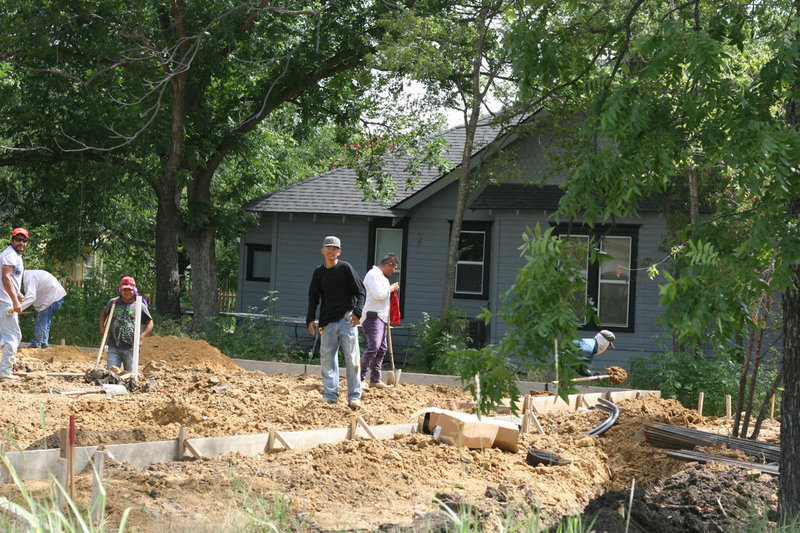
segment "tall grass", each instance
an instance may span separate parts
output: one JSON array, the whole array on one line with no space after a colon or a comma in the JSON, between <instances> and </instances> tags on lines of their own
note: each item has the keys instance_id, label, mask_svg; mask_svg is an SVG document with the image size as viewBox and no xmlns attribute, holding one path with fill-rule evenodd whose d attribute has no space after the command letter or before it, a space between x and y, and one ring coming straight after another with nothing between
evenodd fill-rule
<instances>
[{"instance_id":1,"label":"tall grass","mask_svg":"<svg viewBox=\"0 0 800 533\"><path fill-rule=\"evenodd\" d=\"M82 533L89 533L106 531L104 511L106 498L105 485L102 486L95 504L101 508L100 518L96 525L91 518L93 510L80 508L69 496L63 487L52 476L49 492L42 498L36 498L29 492L13 467L4 454L0 454L0 458L19 493L19 499L13 501L0 496L0 530L11 532L24 531ZM120 533L125 530L131 508L125 510L117 529ZM57 504L60 496L65 502L65 509L62 511Z\"/></svg>"}]
</instances>

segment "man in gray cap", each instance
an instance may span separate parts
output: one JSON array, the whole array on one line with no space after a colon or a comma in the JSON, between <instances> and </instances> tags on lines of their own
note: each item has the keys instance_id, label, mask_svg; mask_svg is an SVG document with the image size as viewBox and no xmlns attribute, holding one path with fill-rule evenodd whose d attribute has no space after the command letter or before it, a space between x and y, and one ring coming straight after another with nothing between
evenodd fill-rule
<instances>
[{"instance_id":1,"label":"man in gray cap","mask_svg":"<svg viewBox=\"0 0 800 533\"><path fill-rule=\"evenodd\" d=\"M321 252L326 261L314 270L309 288L309 302L306 320L308 331L313 335L317 335L315 319L317 308L321 303L319 316L320 354L321 373L323 385L323 395L317 401L323 403L337 403L339 394L339 376L338 353L340 345L345 358L348 394L348 405L355 410L361 406L360 361L360 351L356 326L361 318L366 292L360 277L352 266L347 262L338 260L341 253L341 240L334 236L326 236L323 241Z\"/></svg>"},{"instance_id":2,"label":"man in gray cap","mask_svg":"<svg viewBox=\"0 0 800 533\"><path fill-rule=\"evenodd\" d=\"M603 329L592 338L579 339L574 341L579 347L583 353L584 357L579 360L583 363L576 368L579 375L584 376L589 376L590 374L588 367L591 363L594 356L603 353L609 346L614 348L615 335L611 331Z\"/></svg>"}]
</instances>

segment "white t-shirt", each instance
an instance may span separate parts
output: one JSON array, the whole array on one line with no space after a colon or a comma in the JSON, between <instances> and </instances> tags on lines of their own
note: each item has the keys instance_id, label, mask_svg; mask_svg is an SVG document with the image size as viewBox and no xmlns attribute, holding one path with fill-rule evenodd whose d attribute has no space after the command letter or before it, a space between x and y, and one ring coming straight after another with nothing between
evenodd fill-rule
<instances>
[{"instance_id":1,"label":"white t-shirt","mask_svg":"<svg viewBox=\"0 0 800 533\"><path fill-rule=\"evenodd\" d=\"M23 283L25 291L24 300L20 303L23 310L32 305L37 312L44 310L54 303L65 297L66 292L55 276L45 270L24 270L23 277Z\"/></svg>"},{"instance_id":2,"label":"white t-shirt","mask_svg":"<svg viewBox=\"0 0 800 533\"><path fill-rule=\"evenodd\" d=\"M366 298L361 317L361 324L367 317L367 311L376 311L380 319L385 323L389 324L390 296L390 285L389 280L378 266L374 266L366 275L363 282L366 292Z\"/></svg>"},{"instance_id":3,"label":"white t-shirt","mask_svg":"<svg viewBox=\"0 0 800 533\"><path fill-rule=\"evenodd\" d=\"M17 294L19 294L24 267L22 256L10 245L0 254L0 265L5 266L13 266L14 270L11 277L13 287ZM13 302L11 297L6 291L4 286L0 280L0 301L12 306Z\"/></svg>"}]
</instances>

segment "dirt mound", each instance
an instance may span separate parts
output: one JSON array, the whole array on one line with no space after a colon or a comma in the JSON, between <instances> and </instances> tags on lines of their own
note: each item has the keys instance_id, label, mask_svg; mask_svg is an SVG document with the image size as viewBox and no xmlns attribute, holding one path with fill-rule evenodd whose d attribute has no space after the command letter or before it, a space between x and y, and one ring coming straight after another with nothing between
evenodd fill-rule
<instances>
[{"instance_id":1,"label":"dirt mound","mask_svg":"<svg viewBox=\"0 0 800 533\"><path fill-rule=\"evenodd\" d=\"M218 349L204 341L181 337L152 335L145 338L141 345L139 365L141 369L149 364L163 365L172 369L209 369L214 372L237 371L242 369ZM88 352L76 346L51 346L46 349L37 349L23 348L19 349L20 362L27 363L37 361L52 364L83 361L88 362L93 366L97 356L97 351ZM105 368L105 355L99 365Z\"/></svg>"}]
</instances>

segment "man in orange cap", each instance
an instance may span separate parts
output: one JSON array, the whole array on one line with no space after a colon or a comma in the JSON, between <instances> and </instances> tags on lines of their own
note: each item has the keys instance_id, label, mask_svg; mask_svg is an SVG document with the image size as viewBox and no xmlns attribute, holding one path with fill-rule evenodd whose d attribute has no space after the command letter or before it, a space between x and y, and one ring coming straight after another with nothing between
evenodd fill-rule
<instances>
[{"instance_id":1,"label":"man in orange cap","mask_svg":"<svg viewBox=\"0 0 800 533\"><path fill-rule=\"evenodd\" d=\"M0 382L18 379L12 372L18 346L21 340L21 331L19 325L19 314L22 310L21 303L23 296L20 292L21 283L24 270L22 254L27 246L29 235L28 231L21 226L12 231L10 244L0 255L0 261L2 285L0 289L0 345L2 352L2 357L0 361Z\"/></svg>"},{"instance_id":2,"label":"man in orange cap","mask_svg":"<svg viewBox=\"0 0 800 533\"><path fill-rule=\"evenodd\" d=\"M139 294L136 290L136 283L133 277L126 276L121 279L120 286L120 296L112 299L107 303L100 316L100 327L101 335L105 332L106 320L109 316L111 321L108 338L107 367L123 368L127 371L131 371L133 364L133 350L135 326L134 322L136 298ZM147 304L143 298L141 313L140 343L152 331L154 324Z\"/></svg>"}]
</instances>

